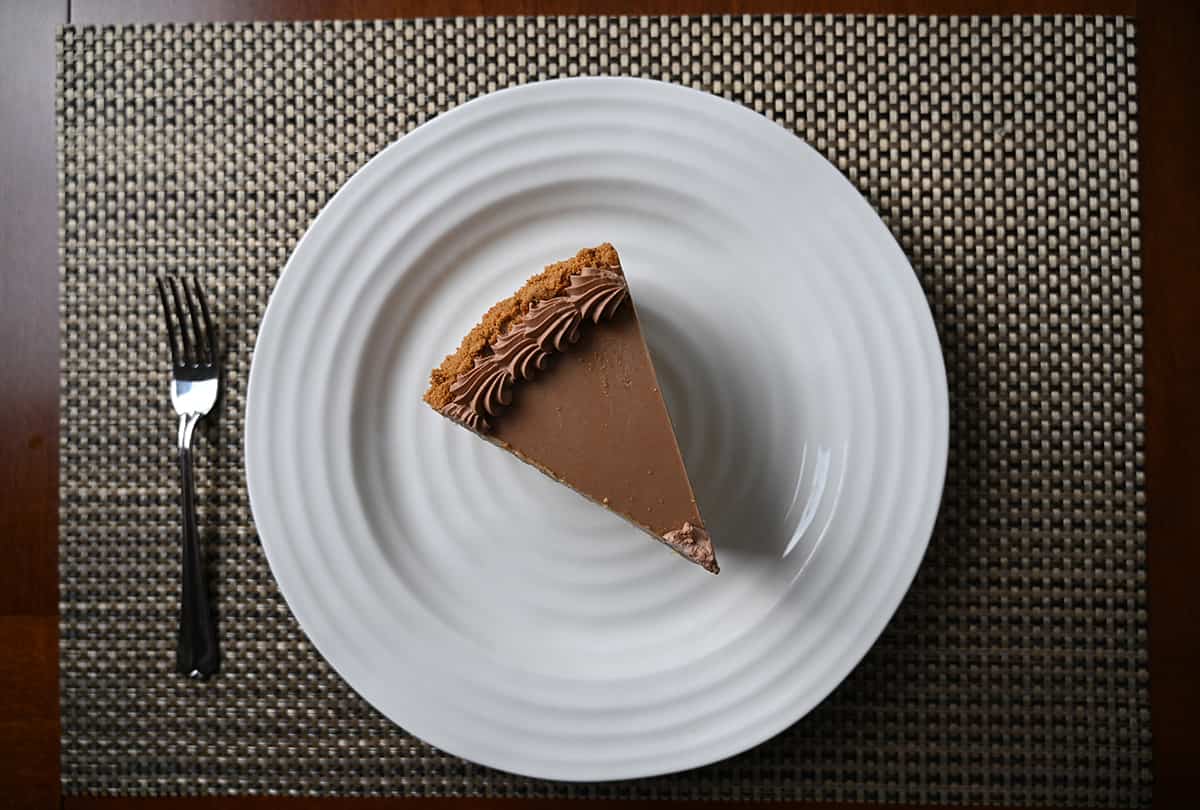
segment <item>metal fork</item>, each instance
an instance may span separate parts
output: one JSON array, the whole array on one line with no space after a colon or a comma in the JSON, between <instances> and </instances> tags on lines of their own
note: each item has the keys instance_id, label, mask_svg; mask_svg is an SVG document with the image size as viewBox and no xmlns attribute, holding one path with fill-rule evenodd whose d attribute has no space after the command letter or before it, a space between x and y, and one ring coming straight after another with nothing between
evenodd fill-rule
<instances>
[{"instance_id":1,"label":"metal fork","mask_svg":"<svg viewBox=\"0 0 1200 810\"><path fill-rule=\"evenodd\" d=\"M200 419L212 410L219 392L219 364L216 335L200 281L161 274L156 281L162 305L172 363L171 401L179 417L178 448L182 485L181 505L182 519L182 600L176 662L177 672L193 678L204 678L216 672L219 661L215 620L211 609L195 514L195 495L191 443L195 428Z\"/></svg>"}]
</instances>

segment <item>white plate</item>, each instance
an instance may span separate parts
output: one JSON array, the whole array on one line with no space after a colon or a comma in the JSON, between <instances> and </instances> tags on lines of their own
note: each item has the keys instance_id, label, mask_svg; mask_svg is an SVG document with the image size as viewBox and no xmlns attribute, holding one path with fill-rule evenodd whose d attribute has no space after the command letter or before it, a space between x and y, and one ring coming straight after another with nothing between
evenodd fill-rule
<instances>
[{"instance_id":1,"label":"white plate","mask_svg":"<svg viewBox=\"0 0 1200 810\"><path fill-rule=\"evenodd\" d=\"M431 121L380 153L336 194L295 249L263 318L250 377L245 445L248 488L263 546L286 600L317 649L358 692L399 725L447 752L508 771L554 779L601 780L646 776L698 766L741 752L793 724L832 691L865 654L897 607L923 556L937 511L946 463L949 409L943 361L926 302L907 260L873 210L831 165L796 137L745 108L696 91L650 81L604 78L546 82L488 95ZM435 414L420 401L429 372L486 310L546 263L606 239L621 253L694 486L722 563L719 578L688 564L622 521Z\"/></svg>"}]
</instances>

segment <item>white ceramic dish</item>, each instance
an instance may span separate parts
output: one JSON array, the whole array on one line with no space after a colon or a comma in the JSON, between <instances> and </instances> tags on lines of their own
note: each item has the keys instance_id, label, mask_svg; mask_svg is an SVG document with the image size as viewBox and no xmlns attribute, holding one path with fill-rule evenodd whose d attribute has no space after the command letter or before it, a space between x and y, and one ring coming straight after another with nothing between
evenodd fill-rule
<instances>
[{"instance_id":1,"label":"white ceramic dish","mask_svg":"<svg viewBox=\"0 0 1200 810\"><path fill-rule=\"evenodd\" d=\"M949 407L943 362L927 304L907 260L875 213L838 171L796 137L745 108L696 91L650 81L604 78L555 81L494 93L432 120L379 154L336 194L295 249L263 318L250 377L245 440L247 479L258 531L283 594L314 645L354 688L397 724L452 754L509 771L554 779L601 780L646 776L703 765L757 745L799 719L839 684L875 641L910 584L928 543L944 482ZM546 263L607 239L620 251L700 504L719 551L719 578L679 559L644 534L440 417L420 401L429 372L484 312Z\"/></svg>"}]
</instances>

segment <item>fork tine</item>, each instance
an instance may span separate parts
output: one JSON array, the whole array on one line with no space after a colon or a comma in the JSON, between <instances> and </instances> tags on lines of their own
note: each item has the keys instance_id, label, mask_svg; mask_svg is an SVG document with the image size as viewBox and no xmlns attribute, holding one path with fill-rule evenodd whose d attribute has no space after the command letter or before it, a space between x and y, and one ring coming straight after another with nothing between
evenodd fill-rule
<instances>
[{"instance_id":1,"label":"fork tine","mask_svg":"<svg viewBox=\"0 0 1200 810\"><path fill-rule=\"evenodd\" d=\"M182 364L190 364L194 362L194 357L187 327L187 321L178 291L178 284L175 276L171 275L168 278L171 293L174 303L175 312L179 328L179 333L182 340Z\"/></svg>"},{"instance_id":2,"label":"fork tine","mask_svg":"<svg viewBox=\"0 0 1200 810\"><path fill-rule=\"evenodd\" d=\"M169 348L173 367L180 365L179 354L171 307L168 301L166 286L162 274L156 277L156 284L163 309L163 318L167 331Z\"/></svg>"},{"instance_id":3,"label":"fork tine","mask_svg":"<svg viewBox=\"0 0 1200 810\"><path fill-rule=\"evenodd\" d=\"M197 299L199 303L208 340L207 343L207 350L209 358L209 362L215 364L217 361L217 340L216 333L212 322L201 282L199 277L195 277L193 280Z\"/></svg>"},{"instance_id":4,"label":"fork tine","mask_svg":"<svg viewBox=\"0 0 1200 810\"><path fill-rule=\"evenodd\" d=\"M198 312L198 308L194 302L195 294L194 289L196 285L194 279L192 285L188 285L188 277L184 275L181 279L185 301L194 333L195 360L197 364L203 364L211 362L207 355L208 342L205 337ZM186 326L181 328L186 330Z\"/></svg>"}]
</instances>

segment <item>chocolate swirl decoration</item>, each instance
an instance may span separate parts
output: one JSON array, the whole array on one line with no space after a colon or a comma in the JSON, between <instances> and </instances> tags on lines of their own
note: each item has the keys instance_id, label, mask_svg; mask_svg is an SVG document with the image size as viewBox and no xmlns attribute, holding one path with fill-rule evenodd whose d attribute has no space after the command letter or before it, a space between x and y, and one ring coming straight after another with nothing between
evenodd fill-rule
<instances>
[{"instance_id":1,"label":"chocolate swirl decoration","mask_svg":"<svg viewBox=\"0 0 1200 810\"><path fill-rule=\"evenodd\" d=\"M494 355L477 358L471 370L454 381L449 391L453 399L446 408L457 406L476 415L479 421L479 426L471 426L478 430L486 430L490 428L483 414L494 417L501 407L511 403L511 385L514 380L507 370L497 362ZM470 426L466 419L459 419Z\"/></svg>"},{"instance_id":2,"label":"chocolate swirl decoration","mask_svg":"<svg viewBox=\"0 0 1200 810\"><path fill-rule=\"evenodd\" d=\"M612 269L602 268L586 268L570 278L566 296L580 311L583 319L591 319L593 323L599 323L601 318L610 319L628 295L628 288L624 277Z\"/></svg>"},{"instance_id":3,"label":"chocolate swirl decoration","mask_svg":"<svg viewBox=\"0 0 1200 810\"><path fill-rule=\"evenodd\" d=\"M481 432L488 430L490 426L478 413L463 405L456 402L449 402L442 409L442 413L448 417L463 424L473 430Z\"/></svg>"},{"instance_id":4,"label":"chocolate swirl decoration","mask_svg":"<svg viewBox=\"0 0 1200 810\"><path fill-rule=\"evenodd\" d=\"M533 303L520 323L519 328L545 352L552 350L565 351L568 345L577 341L580 333L581 313L567 297L556 297Z\"/></svg>"},{"instance_id":5,"label":"chocolate swirl decoration","mask_svg":"<svg viewBox=\"0 0 1200 810\"><path fill-rule=\"evenodd\" d=\"M514 379L532 379L536 371L544 370L547 366L550 353L542 349L534 339L530 337L522 326L518 324L497 339L492 345L494 353L493 358Z\"/></svg>"},{"instance_id":6,"label":"chocolate swirl decoration","mask_svg":"<svg viewBox=\"0 0 1200 810\"><path fill-rule=\"evenodd\" d=\"M613 268L587 268L571 277L565 294L533 303L525 314L491 345L492 353L477 357L471 369L454 380L450 387L451 401L441 409L445 415L478 432L487 432L491 427L486 417L496 415L500 408L511 403L511 386L518 379L531 379L537 371L545 369L552 352L565 350L579 339L582 321L589 317L597 324L602 317L610 319L629 293L622 275Z\"/></svg>"}]
</instances>

